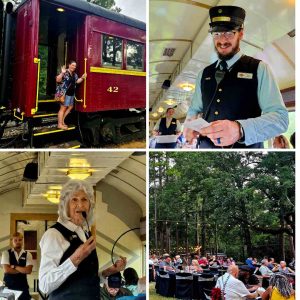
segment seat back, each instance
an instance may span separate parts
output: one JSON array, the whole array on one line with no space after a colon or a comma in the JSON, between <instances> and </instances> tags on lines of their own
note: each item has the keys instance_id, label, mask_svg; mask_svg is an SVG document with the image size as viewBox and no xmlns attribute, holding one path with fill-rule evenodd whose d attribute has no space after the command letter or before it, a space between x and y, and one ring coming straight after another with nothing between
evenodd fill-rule
<instances>
[{"instance_id":1,"label":"seat back","mask_svg":"<svg viewBox=\"0 0 300 300\"><path fill-rule=\"evenodd\" d=\"M176 284L175 297L178 299L192 299L193 297L193 275L190 273L178 273L176 276Z\"/></svg>"},{"instance_id":2,"label":"seat back","mask_svg":"<svg viewBox=\"0 0 300 300\"><path fill-rule=\"evenodd\" d=\"M168 273L164 271L159 271L159 279L158 290L157 288L158 294L160 294L162 296L169 297L170 295L170 277Z\"/></svg>"},{"instance_id":3,"label":"seat back","mask_svg":"<svg viewBox=\"0 0 300 300\"><path fill-rule=\"evenodd\" d=\"M199 276L198 279L197 287L198 289L198 294L201 300L202 299L207 299L208 296L209 298L212 289L214 288L216 284L216 280L214 275L212 274L202 274L202 276Z\"/></svg>"}]
</instances>

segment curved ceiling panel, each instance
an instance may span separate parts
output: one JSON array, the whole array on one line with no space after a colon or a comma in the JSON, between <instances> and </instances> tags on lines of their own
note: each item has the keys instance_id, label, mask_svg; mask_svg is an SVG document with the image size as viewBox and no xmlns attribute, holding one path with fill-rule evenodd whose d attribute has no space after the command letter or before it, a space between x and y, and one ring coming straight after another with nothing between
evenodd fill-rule
<instances>
[{"instance_id":1,"label":"curved ceiling panel","mask_svg":"<svg viewBox=\"0 0 300 300\"><path fill-rule=\"evenodd\" d=\"M23 201L24 205L44 206L54 205L45 198L47 191L55 186L57 189L69 180L68 174L72 170L79 171L85 170L89 176L86 180L94 186L99 182L103 180L126 195L138 204L145 215L146 207L146 155L141 152L79 152L25 152L18 152L0 153L0 203L1 197L5 192L22 187L24 197ZM38 163L38 180L34 183L29 183L25 182L21 185L24 170L26 165L34 160Z\"/></svg>"}]
</instances>

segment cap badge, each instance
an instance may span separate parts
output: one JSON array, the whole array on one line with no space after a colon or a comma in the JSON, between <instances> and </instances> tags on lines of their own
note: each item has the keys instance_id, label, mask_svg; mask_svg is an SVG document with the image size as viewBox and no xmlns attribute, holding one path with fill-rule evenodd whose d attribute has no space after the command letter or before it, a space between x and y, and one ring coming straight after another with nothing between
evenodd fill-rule
<instances>
[{"instance_id":1,"label":"cap badge","mask_svg":"<svg viewBox=\"0 0 300 300\"><path fill-rule=\"evenodd\" d=\"M221 14L222 13L222 9L218 9L218 13Z\"/></svg>"}]
</instances>

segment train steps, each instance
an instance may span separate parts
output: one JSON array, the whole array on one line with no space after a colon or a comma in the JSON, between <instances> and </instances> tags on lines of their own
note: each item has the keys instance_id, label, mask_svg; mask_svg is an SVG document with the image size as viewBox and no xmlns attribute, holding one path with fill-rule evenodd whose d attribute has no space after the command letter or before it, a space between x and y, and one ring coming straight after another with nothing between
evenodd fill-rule
<instances>
[{"instance_id":1,"label":"train steps","mask_svg":"<svg viewBox=\"0 0 300 300\"><path fill-rule=\"evenodd\" d=\"M30 147L33 148L81 148L81 143L79 140L79 133L76 125L71 124L67 116L66 121L67 126L68 124L68 129L64 130L57 127L57 112L49 112L45 113L41 112L34 116L29 127L30 135Z\"/></svg>"}]
</instances>

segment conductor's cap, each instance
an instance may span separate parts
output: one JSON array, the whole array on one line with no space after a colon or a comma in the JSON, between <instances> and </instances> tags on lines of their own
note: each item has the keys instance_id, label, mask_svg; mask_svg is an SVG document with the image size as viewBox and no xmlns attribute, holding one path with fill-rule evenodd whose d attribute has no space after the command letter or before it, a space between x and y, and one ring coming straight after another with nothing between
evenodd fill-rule
<instances>
[{"instance_id":1,"label":"conductor's cap","mask_svg":"<svg viewBox=\"0 0 300 300\"><path fill-rule=\"evenodd\" d=\"M245 11L243 8L235 6L217 6L210 8L209 12L211 23L209 24L210 26L210 32L222 32L230 30L237 30L242 29L244 25L245 15Z\"/></svg>"}]
</instances>

